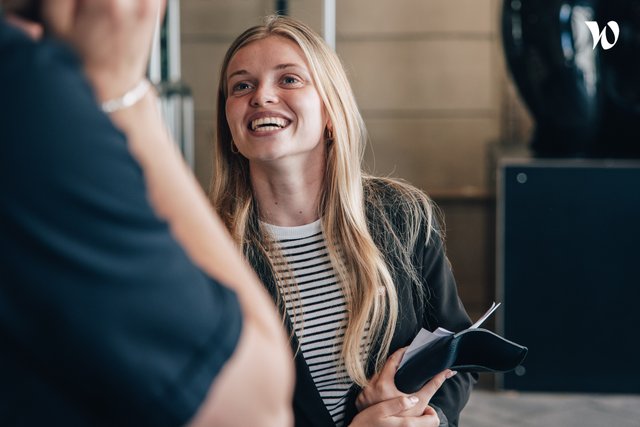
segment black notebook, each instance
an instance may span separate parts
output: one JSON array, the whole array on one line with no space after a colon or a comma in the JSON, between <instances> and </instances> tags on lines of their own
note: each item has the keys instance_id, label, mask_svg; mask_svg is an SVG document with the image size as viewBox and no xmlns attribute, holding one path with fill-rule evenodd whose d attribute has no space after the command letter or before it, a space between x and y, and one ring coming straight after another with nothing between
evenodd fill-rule
<instances>
[{"instance_id":1,"label":"black notebook","mask_svg":"<svg viewBox=\"0 0 640 427\"><path fill-rule=\"evenodd\" d=\"M514 369L521 364L529 350L525 347L510 341L488 330L478 327L501 305L494 303L490 309L472 326L462 331L455 333L439 328L433 332L422 329L406 351L395 375L395 383L398 389L405 393L414 393L423 387L433 376L446 369L461 371L486 372L506 372Z\"/></svg>"}]
</instances>

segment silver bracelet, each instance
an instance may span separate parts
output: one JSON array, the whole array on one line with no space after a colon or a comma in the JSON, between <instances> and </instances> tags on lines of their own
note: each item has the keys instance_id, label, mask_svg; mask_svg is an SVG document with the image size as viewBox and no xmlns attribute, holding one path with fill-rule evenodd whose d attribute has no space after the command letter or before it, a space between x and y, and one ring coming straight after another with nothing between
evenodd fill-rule
<instances>
[{"instance_id":1,"label":"silver bracelet","mask_svg":"<svg viewBox=\"0 0 640 427\"><path fill-rule=\"evenodd\" d=\"M151 87L150 82L145 78L138 83L130 90L126 92L123 96L103 102L101 106L102 111L108 114L133 106L143 98Z\"/></svg>"}]
</instances>

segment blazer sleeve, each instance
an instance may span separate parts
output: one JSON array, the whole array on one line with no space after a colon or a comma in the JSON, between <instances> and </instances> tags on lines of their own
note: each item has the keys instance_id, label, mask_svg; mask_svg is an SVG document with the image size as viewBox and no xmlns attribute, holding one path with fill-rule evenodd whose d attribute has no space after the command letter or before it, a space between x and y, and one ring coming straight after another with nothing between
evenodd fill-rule
<instances>
[{"instance_id":1,"label":"blazer sleeve","mask_svg":"<svg viewBox=\"0 0 640 427\"><path fill-rule=\"evenodd\" d=\"M449 261L446 256L443 242L438 233L432 232L428 241L418 252L421 256L422 278L425 289L425 303L423 319L423 327L432 330L441 327L456 332L467 328L471 325L471 321L458 295L457 287ZM432 399L430 405L436 409L441 420L440 426L458 427L460 413L468 401L473 384L477 381L477 374L459 372L456 376L448 379Z\"/></svg>"}]
</instances>

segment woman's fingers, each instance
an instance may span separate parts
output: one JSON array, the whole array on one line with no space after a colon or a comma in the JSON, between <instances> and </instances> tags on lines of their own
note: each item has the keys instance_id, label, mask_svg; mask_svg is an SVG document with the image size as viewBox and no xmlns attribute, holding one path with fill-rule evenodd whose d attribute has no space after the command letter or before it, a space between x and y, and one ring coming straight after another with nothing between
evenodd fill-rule
<instances>
[{"instance_id":1,"label":"woman's fingers","mask_svg":"<svg viewBox=\"0 0 640 427\"><path fill-rule=\"evenodd\" d=\"M397 415L415 406L419 400L416 396L404 396L384 401L372 406L372 415L377 418L386 418Z\"/></svg>"},{"instance_id":2,"label":"woman's fingers","mask_svg":"<svg viewBox=\"0 0 640 427\"><path fill-rule=\"evenodd\" d=\"M380 373L380 377L384 379L393 379L405 352L408 347L403 347L394 352L387 360Z\"/></svg>"},{"instance_id":3,"label":"woman's fingers","mask_svg":"<svg viewBox=\"0 0 640 427\"><path fill-rule=\"evenodd\" d=\"M359 411L363 411L382 402L389 402L401 397L408 397L395 387L394 377L399 365L407 348L402 348L391 355L380 372L372 378L369 384L358 396L356 400L356 407ZM414 395L419 399L402 415L413 417L419 416L427 408L430 401L447 379L455 375L455 371L447 369L436 375Z\"/></svg>"},{"instance_id":4,"label":"woman's fingers","mask_svg":"<svg viewBox=\"0 0 640 427\"><path fill-rule=\"evenodd\" d=\"M424 427L438 427L440 423L439 418L434 410L430 408L424 411L421 415L411 416L405 414L415 408L419 401L417 396L411 396L403 396L383 401L371 406L357 415L349 426L352 427L403 427L407 426Z\"/></svg>"},{"instance_id":5,"label":"woman's fingers","mask_svg":"<svg viewBox=\"0 0 640 427\"><path fill-rule=\"evenodd\" d=\"M441 372L435 376L415 394L420 398L420 401L428 403L444 383L448 379L454 376L458 372L447 369Z\"/></svg>"},{"instance_id":6,"label":"woman's fingers","mask_svg":"<svg viewBox=\"0 0 640 427\"><path fill-rule=\"evenodd\" d=\"M373 376L369 383L358 396L356 400L356 408L360 411L379 402L388 400L405 394L398 391L395 385L394 379L395 373L407 347L404 347L393 353L387 360L381 371L377 374Z\"/></svg>"},{"instance_id":7,"label":"woman's fingers","mask_svg":"<svg viewBox=\"0 0 640 427\"><path fill-rule=\"evenodd\" d=\"M369 407L358 413L349 427L375 427L392 426L397 425L397 416L402 413L412 408L418 403L419 399L415 396L403 396L383 401Z\"/></svg>"}]
</instances>

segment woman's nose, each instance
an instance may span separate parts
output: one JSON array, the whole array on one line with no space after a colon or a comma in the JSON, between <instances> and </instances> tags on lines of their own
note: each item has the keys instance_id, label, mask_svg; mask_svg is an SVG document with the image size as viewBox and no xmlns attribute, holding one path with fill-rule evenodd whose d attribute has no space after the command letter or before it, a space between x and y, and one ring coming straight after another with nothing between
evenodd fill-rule
<instances>
[{"instance_id":1,"label":"woman's nose","mask_svg":"<svg viewBox=\"0 0 640 427\"><path fill-rule=\"evenodd\" d=\"M273 104L278 102L278 97L276 92L274 88L269 85L259 85L254 92L251 101L251 105L255 107L263 106L269 104Z\"/></svg>"}]
</instances>

